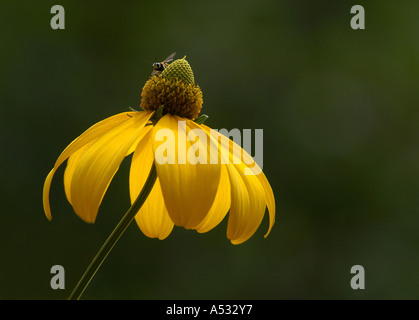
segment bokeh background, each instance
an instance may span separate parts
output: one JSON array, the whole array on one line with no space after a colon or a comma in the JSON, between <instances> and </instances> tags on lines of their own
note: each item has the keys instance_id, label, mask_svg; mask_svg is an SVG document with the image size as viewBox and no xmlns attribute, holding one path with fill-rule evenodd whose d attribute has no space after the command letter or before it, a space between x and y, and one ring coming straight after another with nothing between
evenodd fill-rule
<instances>
[{"instance_id":1,"label":"bokeh background","mask_svg":"<svg viewBox=\"0 0 419 320\"><path fill-rule=\"evenodd\" d=\"M256 234L242 245L234 246L226 239L226 221L209 233L203 234L178 228L164 241L146 238L135 224L131 225L109 256L85 292L85 299L419 299L418 217L419 213L419 37L419 3L415 1L249 1L157 1L86 2L61 1L2 1L0 5L1 65L0 108L0 299L65 299L103 242L129 206L128 187L129 158L122 165L105 196L95 225L86 224L74 214L64 195L62 180L64 165L56 174L51 189L52 223L45 218L42 206L42 190L44 179L62 150L85 129L104 118L139 105L141 90L151 71L151 64L176 51L178 57L186 56L204 93L204 112L210 116L206 123L213 128L264 129L264 171L276 193L277 221L270 237L263 239L269 223L266 216ZM366 290L351 290L351 266L360 264L366 269ZM352 30L350 8L358 3L365 7L366 30ZM57 3L65 8L65 30L52 30L50 9ZM65 267L65 290L51 290L51 267L57 264Z\"/></svg>"}]
</instances>

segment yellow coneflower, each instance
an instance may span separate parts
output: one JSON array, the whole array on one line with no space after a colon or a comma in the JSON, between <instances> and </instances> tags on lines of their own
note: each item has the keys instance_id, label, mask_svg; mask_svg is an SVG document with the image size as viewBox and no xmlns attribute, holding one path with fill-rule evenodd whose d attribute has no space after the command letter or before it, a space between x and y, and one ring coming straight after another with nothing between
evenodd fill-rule
<instances>
[{"instance_id":1,"label":"yellow coneflower","mask_svg":"<svg viewBox=\"0 0 419 320\"><path fill-rule=\"evenodd\" d=\"M258 228L263 218L267 206L269 211L269 227L265 237L269 234L275 219L275 204L273 192L267 179L256 163L250 164L250 155L228 138L195 120L201 111L203 102L201 89L195 84L193 72L188 62L183 58L173 62L160 74L151 77L144 86L142 92L141 111L124 112L110 117L92 126L76 139L62 152L45 181L43 193L43 201L45 213L48 219L52 219L49 201L49 193L52 179L59 166L67 160L67 165L64 175L64 184L66 197L77 215L86 222L93 223L96 218L101 202L112 179L124 158L133 153L129 181L131 203L134 204L144 186L148 183L150 189L138 212L134 212L136 222L144 234L151 238L165 239L171 232L174 225L196 230L201 233L209 231L220 223L229 211L227 236L233 244L239 244L249 239ZM153 168L157 172L153 180L147 180ZM202 151L209 150L211 145L218 153ZM175 139L171 141L165 133L171 133ZM189 161L198 157L203 161Z\"/></svg>"},{"instance_id":2,"label":"yellow coneflower","mask_svg":"<svg viewBox=\"0 0 419 320\"><path fill-rule=\"evenodd\" d=\"M45 212L48 219L52 219L49 201L49 190L54 173L63 162L68 159L64 177L65 194L79 217L87 222L94 223L100 204L113 177L125 157L133 153L130 175L130 200L134 202L146 180L154 159L154 152L162 142L156 140L156 133L161 129L169 129L178 137L179 121L185 121L185 136L193 129L200 129L208 135L208 139L217 140L220 148L225 148L230 154L229 163L207 164L191 164L187 161L174 163L156 164L158 178L148 198L136 216L136 220L143 233L149 237L163 239L169 235L174 225L196 230L200 232L207 232L219 224L230 209L227 235L233 244L242 243L252 236L261 222L267 205L270 213L270 224L268 234L273 225L275 214L275 204L272 190L262 171L257 175L245 174L245 168L251 168L247 161L232 161L234 143L206 126L193 121L199 114L203 103L201 90L194 82L194 77L188 62L184 59L178 59L168 66L161 75L151 77L143 88L141 106L145 111L120 113L97 123L72 142L62 153L45 181L43 199ZM154 126L147 125L155 112L163 104L165 114ZM168 148L168 158L179 158L178 147ZM194 142L186 141L185 149L189 149ZM243 149L243 157L250 157ZM260 171L254 163L255 171ZM230 144L221 143L229 140Z\"/></svg>"}]
</instances>

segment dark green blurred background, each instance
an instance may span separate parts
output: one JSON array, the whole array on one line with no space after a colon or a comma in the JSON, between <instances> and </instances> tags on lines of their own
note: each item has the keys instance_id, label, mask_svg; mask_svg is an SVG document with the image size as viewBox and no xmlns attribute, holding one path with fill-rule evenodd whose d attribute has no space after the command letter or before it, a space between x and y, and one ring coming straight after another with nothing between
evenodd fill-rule
<instances>
[{"instance_id":1,"label":"dark green blurred background","mask_svg":"<svg viewBox=\"0 0 419 320\"><path fill-rule=\"evenodd\" d=\"M206 124L214 128L262 128L264 132L264 170L274 190L277 207L277 222L270 236L263 239L268 226L267 216L256 234L242 245L232 246L226 238L226 221L209 233L202 234L178 228L164 241L146 238L135 224L131 225L93 280L83 296L87 299L419 299L418 215L419 211L419 37L419 1L249 1L123 1L116 3L61 1L2 1L0 7L1 61L0 278L0 299L65 299L98 249L129 206L128 187L129 159L124 162L107 192L94 225L88 225L76 216L65 198L62 181L64 166L56 174L51 188L52 223L45 218L42 206L42 190L44 179L62 150L85 129L104 118L139 105L141 90L151 71L151 63L176 51L179 58L186 56L204 93L204 113L211 115ZM350 8L356 4L365 5L366 30L352 30ZM58 263L66 270L66 290L52 290L50 268ZM350 268L357 263L365 267L366 290L352 290ZM65 30L52 30L50 9L55 3L65 7Z\"/></svg>"}]
</instances>

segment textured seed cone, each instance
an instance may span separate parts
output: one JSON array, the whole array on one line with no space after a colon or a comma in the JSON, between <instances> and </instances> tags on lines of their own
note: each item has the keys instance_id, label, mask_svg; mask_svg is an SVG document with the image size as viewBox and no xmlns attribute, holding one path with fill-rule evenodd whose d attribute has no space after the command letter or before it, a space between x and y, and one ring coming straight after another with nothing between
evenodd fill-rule
<instances>
[{"instance_id":1,"label":"textured seed cone","mask_svg":"<svg viewBox=\"0 0 419 320\"><path fill-rule=\"evenodd\" d=\"M144 85L141 96L142 98L140 107L146 110L157 110L161 105L165 105L164 112L186 118L193 119L197 118L201 110L203 102L203 96L200 87L194 83L194 76L191 68L188 62L184 58L176 60L167 66L165 70L159 75L151 77Z\"/></svg>"},{"instance_id":2,"label":"textured seed cone","mask_svg":"<svg viewBox=\"0 0 419 320\"><path fill-rule=\"evenodd\" d=\"M178 79L188 84L193 84L195 83L194 79L194 75L192 70L188 62L183 58L184 59L179 59L168 65L164 71L162 73L162 77L168 79Z\"/></svg>"}]
</instances>

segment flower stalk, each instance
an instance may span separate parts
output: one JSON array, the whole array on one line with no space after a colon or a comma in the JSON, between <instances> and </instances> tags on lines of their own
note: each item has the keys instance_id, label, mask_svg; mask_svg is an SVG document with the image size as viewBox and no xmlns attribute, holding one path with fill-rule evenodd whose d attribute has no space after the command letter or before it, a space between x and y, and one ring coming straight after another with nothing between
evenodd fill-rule
<instances>
[{"instance_id":1,"label":"flower stalk","mask_svg":"<svg viewBox=\"0 0 419 320\"><path fill-rule=\"evenodd\" d=\"M134 220L135 216L145 202L153 187L157 178L157 172L154 163L153 163L149 174L145 184L139 195L120 221L103 245L94 258L86 270L71 294L67 300L79 300L92 279L110 252L130 224Z\"/></svg>"}]
</instances>

